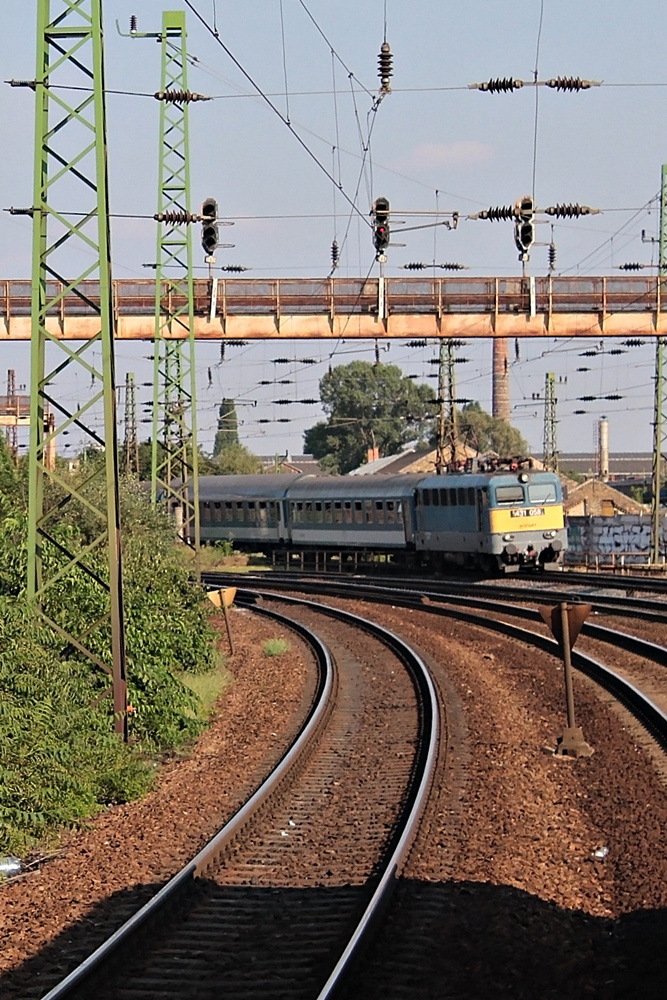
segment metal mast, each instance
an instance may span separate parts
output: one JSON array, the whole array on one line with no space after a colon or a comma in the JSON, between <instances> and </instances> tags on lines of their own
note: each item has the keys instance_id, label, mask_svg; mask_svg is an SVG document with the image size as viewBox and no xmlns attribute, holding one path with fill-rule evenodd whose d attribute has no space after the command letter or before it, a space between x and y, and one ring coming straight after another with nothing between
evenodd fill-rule
<instances>
[{"instance_id":1,"label":"metal mast","mask_svg":"<svg viewBox=\"0 0 667 1000\"><path fill-rule=\"evenodd\" d=\"M163 498L180 522L180 534L193 549L197 578L200 572L199 556L200 539L194 312L193 256L190 224L200 217L191 217L188 117L188 103L203 98L188 91L185 11L164 11L161 36L162 60L161 87L156 97L160 100L160 135L156 277L152 459L152 499Z\"/></svg>"},{"instance_id":2,"label":"metal mast","mask_svg":"<svg viewBox=\"0 0 667 1000\"><path fill-rule=\"evenodd\" d=\"M125 470L126 475L139 475L139 454L136 409L136 402L135 379L133 373L127 373L125 387L125 412L124 416L125 428L124 448Z\"/></svg>"},{"instance_id":3,"label":"metal mast","mask_svg":"<svg viewBox=\"0 0 667 1000\"><path fill-rule=\"evenodd\" d=\"M440 343L438 377L439 416L438 421L436 460L436 471L440 475L449 463L453 464L456 460L456 451L458 440L458 416L455 403L456 392L455 387L455 350L457 342L451 339L442 339Z\"/></svg>"},{"instance_id":4,"label":"metal mast","mask_svg":"<svg viewBox=\"0 0 667 1000\"><path fill-rule=\"evenodd\" d=\"M546 471L558 472L557 427L556 407L557 401L555 391L555 373L547 373L545 377L544 431L543 436L543 464Z\"/></svg>"},{"instance_id":5,"label":"metal mast","mask_svg":"<svg viewBox=\"0 0 667 1000\"><path fill-rule=\"evenodd\" d=\"M36 93L33 228L31 380L31 413L29 475L28 596L67 643L112 676L115 729L126 737L126 686L113 335L101 0L37 0L37 78L28 84ZM73 625L67 608L57 608L49 601L55 584L77 577L84 578L95 593L99 616L83 628ZM100 451L99 460L87 463L78 480L66 474L48 460L59 435L75 427L81 432L84 449ZM53 530L57 514L71 501L82 503L92 517L97 535L80 548ZM59 338L58 316L64 298L94 310L90 338L75 349ZM80 401L74 411L70 402L72 379L79 375ZM69 278L74 262L86 259L86 267L77 277ZM92 278L98 283L96 293L84 292L82 282ZM59 426L45 418L49 409L59 415ZM70 383L61 390L63 375Z\"/></svg>"},{"instance_id":6,"label":"metal mast","mask_svg":"<svg viewBox=\"0 0 667 1000\"><path fill-rule=\"evenodd\" d=\"M661 561L660 516L660 497L664 476L665 454L667 450L667 404L665 380L665 336L656 336L656 347L653 452L652 475L651 528L651 541L650 562L656 564ZM667 165L663 165L661 175L660 231L659 240L659 301L661 301L664 290L664 278L667 273Z\"/></svg>"},{"instance_id":7,"label":"metal mast","mask_svg":"<svg viewBox=\"0 0 667 1000\"><path fill-rule=\"evenodd\" d=\"M17 463L18 457L18 428L17 423L7 425L6 434L6 438L9 451L15 463ZM9 369L7 373L7 407L16 410L16 393L15 370Z\"/></svg>"}]
</instances>

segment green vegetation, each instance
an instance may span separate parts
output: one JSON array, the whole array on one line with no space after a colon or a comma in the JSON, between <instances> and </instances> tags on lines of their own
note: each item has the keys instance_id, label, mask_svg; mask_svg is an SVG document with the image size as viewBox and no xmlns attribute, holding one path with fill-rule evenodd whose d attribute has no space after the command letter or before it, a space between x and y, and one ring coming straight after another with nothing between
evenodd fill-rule
<instances>
[{"instance_id":1,"label":"green vegetation","mask_svg":"<svg viewBox=\"0 0 667 1000\"><path fill-rule=\"evenodd\" d=\"M324 375L320 383L320 396L327 421L318 423L304 433L305 449L319 460L323 469L335 473L346 473L366 460L368 450L378 448L382 456L398 454L408 442L425 439L430 431L434 410L435 395L430 386L417 384L403 375L399 367L394 365L374 365L368 362L355 361L348 365L337 367Z\"/></svg>"},{"instance_id":2,"label":"green vegetation","mask_svg":"<svg viewBox=\"0 0 667 1000\"><path fill-rule=\"evenodd\" d=\"M271 657L281 655L289 650L289 644L286 639L277 637L264 641L262 644L263 651L267 657Z\"/></svg>"},{"instance_id":3,"label":"green vegetation","mask_svg":"<svg viewBox=\"0 0 667 1000\"><path fill-rule=\"evenodd\" d=\"M27 517L23 479L3 462L3 447L0 443L0 852L20 852L63 825L72 825L110 803L127 801L145 792L153 779L155 758L187 745L201 730L215 690L225 684L214 631L209 620L212 610L201 589L190 584L168 516L147 503L147 494L133 481L122 485L121 497L123 540L128 698L135 711L130 717L131 741L125 746L112 731L112 702L108 696L109 678L64 642L25 601ZM46 612L76 636L103 613L103 593L82 571L73 569L50 588ZM54 539L67 538L68 547L85 547L100 529L87 505L72 499L49 524ZM86 636L93 650L105 662L109 662L110 633L107 624ZM43 553L47 561L59 558L51 545ZM98 572L107 572L101 554Z\"/></svg>"},{"instance_id":4,"label":"green vegetation","mask_svg":"<svg viewBox=\"0 0 667 1000\"><path fill-rule=\"evenodd\" d=\"M528 445L521 433L505 421L494 417L484 411L478 402L473 402L464 406L459 417L459 433L462 440L482 453L491 451L502 457L519 456L528 456Z\"/></svg>"}]
</instances>

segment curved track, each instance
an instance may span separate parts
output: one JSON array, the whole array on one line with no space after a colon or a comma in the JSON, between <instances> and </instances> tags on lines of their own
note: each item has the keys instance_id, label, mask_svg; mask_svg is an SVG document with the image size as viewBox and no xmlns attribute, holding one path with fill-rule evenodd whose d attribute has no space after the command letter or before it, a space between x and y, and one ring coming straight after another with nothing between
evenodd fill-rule
<instances>
[{"instance_id":1,"label":"curved track","mask_svg":"<svg viewBox=\"0 0 667 1000\"><path fill-rule=\"evenodd\" d=\"M271 776L211 842L143 908L89 959L46 995L45 1000L69 997L124 998L244 996L326 997L338 990L404 862L423 808L434 769L438 738L438 708L434 689L424 664L408 646L390 632L342 612L335 614L336 663L307 622L293 620L315 616L307 602L297 602L289 618L258 608L295 628L316 647L321 674L317 697L303 731ZM359 645L372 646L371 661L396 660L389 689L379 691L379 703L369 712L376 676L363 677L358 658L350 650ZM379 739L378 726L384 720L387 737Z\"/></svg>"}]
</instances>

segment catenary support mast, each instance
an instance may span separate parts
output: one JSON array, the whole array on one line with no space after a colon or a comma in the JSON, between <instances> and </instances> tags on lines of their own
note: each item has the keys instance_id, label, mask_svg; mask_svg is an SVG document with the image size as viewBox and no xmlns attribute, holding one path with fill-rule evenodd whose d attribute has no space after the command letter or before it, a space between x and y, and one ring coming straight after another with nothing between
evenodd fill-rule
<instances>
[{"instance_id":1,"label":"catenary support mast","mask_svg":"<svg viewBox=\"0 0 667 1000\"><path fill-rule=\"evenodd\" d=\"M152 499L164 498L181 523L181 533L193 549L197 576L200 571L199 555L200 537L196 403L196 377L194 323L194 299L188 123L188 108L191 100L201 98L188 92L187 83L186 21L184 11L164 11L161 38L162 64L160 98L160 134L155 319L153 431L152 442Z\"/></svg>"},{"instance_id":2,"label":"catenary support mast","mask_svg":"<svg viewBox=\"0 0 667 1000\"><path fill-rule=\"evenodd\" d=\"M115 729L126 737L126 685L114 361L101 0L37 0L37 73L30 85L36 92L35 163L33 230L31 365L31 413L29 474L28 595L67 644L112 676ZM78 302L95 313L95 336L75 348L60 340L47 327L47 315L58 314L64 300ZM61 433L77 430L80 434L82 453L91 456L76 479L63 473L48 457ZM91 589L89 620L79 624L62 598L62 586L72 579L83 578ZM85 510L92 535L79 544L56 527L56 516L67 508ZM76 405L70 403L72 378L78 376L79 398ZM85 271L70 279L73 262L87 260ZM94 279L94 290L83 286L84 279ZM54 421L44 421L48 409L54 414Z\"/></svg>"},{"instance_id":3,"label":"catenary support mast","mask_svg":"<svg viewBox=\"0 0 667 1000\"><path fill-rule=\"evenodd\" d=\"M667 397L665 381L665 336L657 336L656 343L654 418L651 514L651 547L650 560L654 565L664 560L664 551L661 547L660 529L661 491L663 485L667 447ZM661 295L665 294L665 277L667 273L667 165L663 165L661 179L660 226L659 245L659 286Z\"/></svg>"}]
</instances>

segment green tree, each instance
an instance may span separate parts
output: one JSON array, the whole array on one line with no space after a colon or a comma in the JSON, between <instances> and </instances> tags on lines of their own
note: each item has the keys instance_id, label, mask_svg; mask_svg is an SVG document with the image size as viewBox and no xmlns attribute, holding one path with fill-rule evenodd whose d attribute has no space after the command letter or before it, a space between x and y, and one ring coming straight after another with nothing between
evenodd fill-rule
<instances>
[{"instance_id":1,"label":"green tree","mask_svg":"<svg viewBox=\"0 0 667 1000\"><path fill-rule=\"evenodd\" d=\"M218 423L218 429L215 437L213 451L213 457L216 458L225 449L235 445L239 445L238 424L238 419L235 406L235 400L228 398L224 398L221 403L219 410Z\"/></svg>"},{"instance_id":2,"label":"green tree","mask_svg":"<svg viewBox=\"0 0 667 1000\"><path fill-rule=\"evenodd\" d=\"M461 439L481 452L492 451L503 457L512 456L524 456L528 454L528 445L520 432L505 421L494 417L484 411L478 401L465 405L459 419L459 432Z\"/></svg>"},{"instance_id":3,"label":"green tree","mask_svg":"<svg viewBox=\"0 0 667 1000\"><path fill-rule=\"evenodd\" d=\"M205 473L200 466L200 474L229 475L258 474L264 471L262 460L243 445L237 442L224 447L214 458L207 460Z\"/></svg>"},{"instance_id":4,"label":"green tree","mask_svg":"<svg viewBox=\"0 0 667 1000\"><path fill-rule=\"evenodd\" d=\"M375 365L367 362L355 361L348 365L338 367L327 373L320 382L320 397L327 420L317 424L304 433L305 449L319 460L322 468L335 473L345 473L358 466L366 459L368 450L377 448L382 456L398 454L409 441L423 440L431 429L435 396L430 386L417 384L405 377L397 365Z\"/></svg>"}]
</instances>

